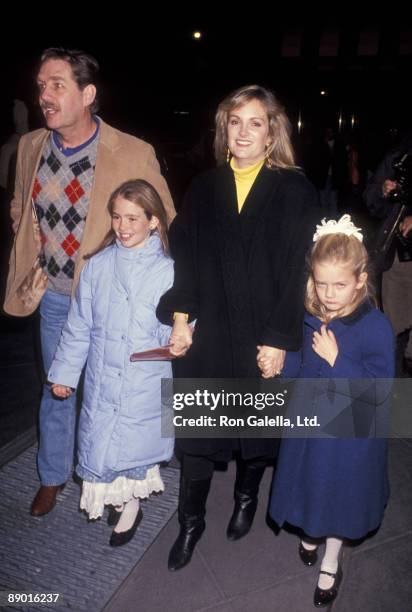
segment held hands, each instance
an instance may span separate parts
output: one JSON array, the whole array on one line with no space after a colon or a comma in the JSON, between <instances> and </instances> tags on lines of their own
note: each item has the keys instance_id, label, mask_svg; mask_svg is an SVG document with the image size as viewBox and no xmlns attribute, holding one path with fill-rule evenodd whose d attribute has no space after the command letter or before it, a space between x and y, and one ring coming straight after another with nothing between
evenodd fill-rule
<instances>
[{"instance_id":1,"label":"held hands","mask_svg":"<svg viewBox=\"0 0 412 612\"><path fill-rule=\"evenodd\" d=\"M264 346L257 346L258 351L257 358L257 364L261 371L263 378L270 378L280 374L283 368L286 353L285 350L263 345Z\"/></svg>"},{"instance_id":2,"label":"held hands","mask_svg":"<svg viewBox=\"0 0 412 612\"><path fill-rule=\"evenodd\" d=\"M54 384L52 384L51 389L52 389L52 393L57 397L61 399L65 399L69 397L72 393L72 389L71 388L64 385Z\"/></svg>"},{"instance_id":3,"label":"held hands","mask_svg":"<svg viewBox=\"0 0 412 612\"><path fill-rule=\"evenodd\" d=\"M170 353L176 357L183 357L186 353L192 344L193 329L187 322L184 314L176 314L169 342L171 346Z\"/></svg>"},{"instance_id":4,"label":"held hands","mask_svg":"<svg viewBox=\"0 0 412 612\"><path fill-rule=\"evenodd\" d=\"M322 325L320 329L320 333L315 331L313 335L313 339L312 346L313 350L322 358L328 362L331 367L333 367L339 352L337 343L334 335L332 331L326 329L326 325Z\"/></svg>"}]
</instances>

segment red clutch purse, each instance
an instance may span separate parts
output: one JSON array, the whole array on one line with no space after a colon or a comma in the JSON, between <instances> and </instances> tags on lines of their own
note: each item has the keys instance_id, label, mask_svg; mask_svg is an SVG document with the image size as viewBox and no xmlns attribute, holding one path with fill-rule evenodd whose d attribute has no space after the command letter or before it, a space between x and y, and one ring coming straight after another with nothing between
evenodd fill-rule
<instances>
[{"instance_id":1,"label":"red clutch purse","mask_svg":"<svg viewBox=\"0 0 412 612\"><path fill-rule=\"evenodd\" d=\"M170 360L175 357L170 352L170 344L165 346L152 349L148 350L134 353L130 355L130 362L141 361L155 361Z\"/></svg>"}]
</instances>

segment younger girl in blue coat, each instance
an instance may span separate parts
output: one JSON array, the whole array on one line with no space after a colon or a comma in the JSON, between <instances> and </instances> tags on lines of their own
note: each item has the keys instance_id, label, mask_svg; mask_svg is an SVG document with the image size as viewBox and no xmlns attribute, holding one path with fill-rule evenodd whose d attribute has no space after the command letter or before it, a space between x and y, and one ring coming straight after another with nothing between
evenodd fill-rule
<instances>
[{"instance_id":1,"label":"younger girl in blue coat","mask_svg":"<svg viewBox=\"0 0 412 612\"><path fill-rule=\"evenodd\" d=\"M326 539L326 545L314 598L315 607L327 605L336 598L342 574L338 561L343 539L360 539L380 525L389 494L387 475L387 439L365 438L334 439L292 438L282 440L271 500L270 514L280 527L285 521L298 527L306 534L298 547L300 558L307 566L317 562L317 545L313 540ZM314 246L308 258L309 275L306 292L303 347L300 352L287 354L284 371L285 376L307 379L391 379L394 375L394 342L393 333L388 318L372 305L369 294L367 266L368 258L359 229L354 226L347 214L338 221L323 221L314 236ZM342 407L342 397L322 390L320 382L312 398L309 393L311 385L302 381L304 399L298 400L299 415L321 414L332 419L337 415L332 412Z\"/></svg>"},{"instance_id":2,"label":"younger girl in blue coat","mask_svg":"<svg viewBox=\"0 0 412 612\"><path fill-rule=\"evenodd\" d=\"M159 471L159 462L170 460L173 449L173 439L161 437L161 378L171 378L171 367L168 361L129 362L131 353L151 349L167 344L172 329L158 322L155 313L160 297L173 285L173 264L168 255L166 211L156 190L144 180L132 180L123 184L111 195L108 206L112 221L112 228L99 251L88 260L83 270L48 378L57 397L66 398L76 388L84 365L87 359L83 400L78 433L78 464L75 471L83 480L80 506L93 520L102 515L105 505L112 505L108 523L115 526L110 539L111 546L122 546L133 537L142 516L138 500L165 489Z\"/></svg>"}]
</instances>

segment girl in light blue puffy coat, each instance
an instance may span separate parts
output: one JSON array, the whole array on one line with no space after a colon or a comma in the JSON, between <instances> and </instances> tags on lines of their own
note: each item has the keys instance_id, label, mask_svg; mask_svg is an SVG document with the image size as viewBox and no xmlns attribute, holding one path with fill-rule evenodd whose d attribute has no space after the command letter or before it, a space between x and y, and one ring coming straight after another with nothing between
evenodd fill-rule
<instances>
[{"instance_id":1,"label":"girl in light blue puffy coat","mask_svg":"<svg viewBox=\"0 0 412 612\"><path fill-rule=\"evenodd\" d=\"M130 354L168 344L171 328L158 322L155 314L159 299L173 285L173 262L168 256L166 211L156 190L144 180L133 180L122 184L110 197L108 207L112 220L112 228L98 252L89 258L85 266L48 376L53 392L57 397L66 398L77 386L86 359L84 393L78 433L78 461L76 472L83 480L80 506L93 520L101 516L105 505L110 505L109 524L116 525L109 540L112 546L122 546L132 538L142 517L138 500L165 489L159 471L159 463L171 459L174 439L161 437L161 378L172 378L170 361L146 361L130 362Z\"/></svg>"}]
</instances>

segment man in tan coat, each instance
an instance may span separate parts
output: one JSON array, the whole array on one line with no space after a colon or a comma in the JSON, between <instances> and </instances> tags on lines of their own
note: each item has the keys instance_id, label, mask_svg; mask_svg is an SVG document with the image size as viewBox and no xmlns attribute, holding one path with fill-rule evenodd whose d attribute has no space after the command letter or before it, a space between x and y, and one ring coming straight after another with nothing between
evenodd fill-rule
<instances>
[{"instance_id":1,"label":"man in tan coat","mask_svg":"<svg viewBox=\"0 0 412 612\"><path fill-rule=\"evenodd\" d=\"M97 249L110 228L110 218L107 208L108 197L123 181L136 178L145 179L157 189L165 206L170 223L176 213L166 182L162 176L152 147L143 141L110 127L94 114L98 108L96 103L98 65L95 59L80 51L51 48L43 52L37 79L39 101L47 127L27 134L21 138L18 151L14 197L10 206L15 238L11 255L4 308L7 313L16 316L28 316L40 305L42 354L44 369L48 371L67 317L71 296L77 284L85 256ZM38 517L53 509L58 491L64 486L72 470L76 415L76 394L65 400L54 399L49 386L45 383L40 409L40 432L38 464L41 485L31 507L31 514Z\"/></svg>"}]
</instances>

